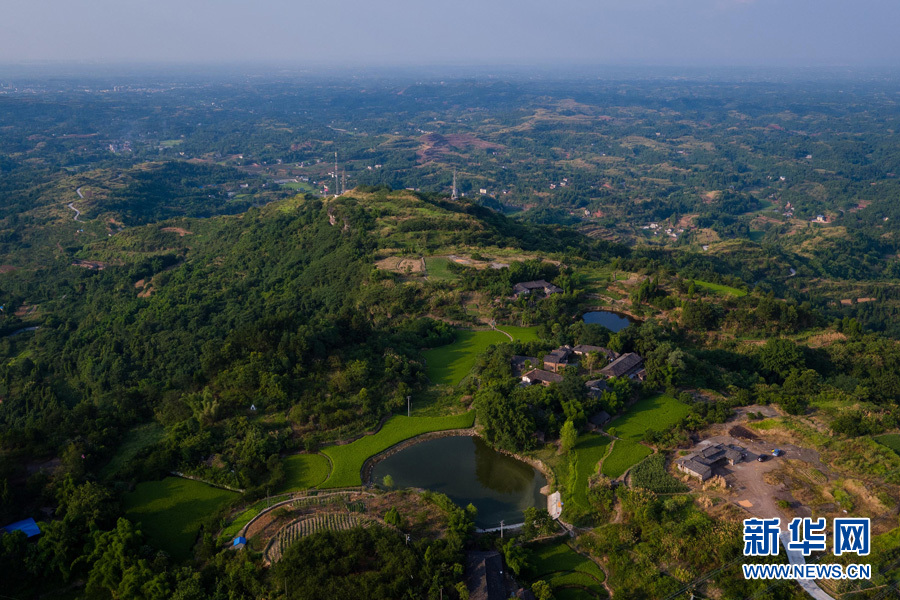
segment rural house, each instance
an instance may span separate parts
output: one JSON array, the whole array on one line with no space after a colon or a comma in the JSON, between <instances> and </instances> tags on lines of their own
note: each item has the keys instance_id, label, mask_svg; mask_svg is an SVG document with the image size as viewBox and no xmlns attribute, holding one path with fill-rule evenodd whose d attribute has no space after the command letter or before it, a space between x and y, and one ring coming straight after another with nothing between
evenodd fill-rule
<instances>
[{"instance_id":1,"label":"rural house","mask_svg":"<svg viewBox=\"0 0 900 600\"><path fill-rule=\"evenodd\" d=\"M643 358L639 355L635 353L625 353L614 360L599 372L606 377L625 377L625 376L643 381L646 373L643 367Z\"/></svg>"},{"instance_id":2,"label":"rural house","mask_svg":"<svg viewBox=\"0 0 900 600\"><path fill-rule=\"evenodd\" d=\"M596 379L594 380L590 380L585 383L587 390L588 395L594 397L599 398L603 392L608 390L609 388L605 380L601 379Z\"/></svg>"},{"instance_id":3,"label":"rural house","mask_svg":"<svg viewBox=\"0 0 900 600\"><path fill-rule=\"evenodd\" d=\"M511 362L512 371L515 376L519 376L523 373L528 371L538 366L541 363L537 357L521 356L516 355L512 357Z\"/></svg>"},{"instance_id":4,"label":"rural house","mask_svg":"<svg viewBox=\"0 0 900 600\"><path fill-rule=\"evenodd\" d=\"M557 372L561 369L570 365L569 359L573 351L569 345L560 347L543 357L543 363L544 369L555 372Z\"/></svg>"},{"instance_id":5,"label":"rural house","mask_svg":"<svg viewBox=\"0 0 900 600\"><path fill-rule=\"evenodd\" d=\"M478 552L472 551L466 555L465 578L470 600L502 600L508 597L503 575L503 564L500 555L497 551Z\"/></svg>"},{"instance_id":6,"label":"rural house","mask_svg":"<svg viewBox=\"0 0 900 600\"><path fill-rule=\"evenodd\" d=\"M559 374L539 369L534 369L522 375L522 382L527 385L531 385L540 383L541 385L548 386L553 383L558 383L563 381L563 377Z\"/></svg>"},{"instance_id":7,"label":"rural house","mask_svg":"<svg viewBox=\"0 0 900 600\"><path fill-rule=\"evenodd\" d=\"M592 353L596 353L606 358L607 362L613 361L620 355L613 351L603 347L590 345L577 345L572 348L573 353L579 356L583 356Z\"/></svg>"},{"instance_id":8,"label":"rural house","mask_svg":"<svg viewBox=\"0 0 900 600\"><path fill-rule=\"evenodd\" d=\"M704 481L712 477L714 468L725 464L733 465L742 462L747 456L746 450L740 446L734 445L713 444L691 455L677 460L676 464L679 470Z\"/></svg>"},{"instance_id":9,"label":"rural house","mask_svg":"<svg viewBox=\"0 0 900 600\"><path fill-rule=\"evenodd\" d=\"M563 293L562 289L544 280L538 280L534 281L518 283L513 286L513 297L518 298L521 296L528 295L535 291L540 290L547 296L557 293Z\"/></svg>"},{"instance_id":10,"label":"rural house","mask_svg":"<svg viewBox=\"0 0 900 600\"><path fill-rule=\"evenodd\" d=\"M598 429L600 428L610 421L611 417L607 412L601 410L588 418L588 423L594 428Z\"/></svg>"}]
</instances>

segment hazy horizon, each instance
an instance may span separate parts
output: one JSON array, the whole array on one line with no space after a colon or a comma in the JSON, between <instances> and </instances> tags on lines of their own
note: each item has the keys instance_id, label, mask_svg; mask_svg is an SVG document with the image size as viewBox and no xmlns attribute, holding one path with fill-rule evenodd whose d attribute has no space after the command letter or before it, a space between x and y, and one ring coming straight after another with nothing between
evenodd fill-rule
<instances>
[{"instance_id":1,"label":"hazy horizon","mask_svg":"<svg viewBox=\"0 0 900 600\"><path fill-rule=\"evenodd\" d=\"M7 7L0 28L0 63L10 65L50 63L87 64L219 65L264 63L273 65L369 67L450 67L506 65L512 67L567 65L697 67L896 67L900 58L900 38L893 29L900 18L900 3L883 0L867 0L852 6L844 0L633 0L629 2L562 0L553 4L534 0L482 2L466 0L444 7L403 0L381 3L338 0L327 5L302 5L276 0L254 5L227 0L160 0L155 3L102 0L66 4L57 0L39 0Z\"/></svg>"}]
</instances>

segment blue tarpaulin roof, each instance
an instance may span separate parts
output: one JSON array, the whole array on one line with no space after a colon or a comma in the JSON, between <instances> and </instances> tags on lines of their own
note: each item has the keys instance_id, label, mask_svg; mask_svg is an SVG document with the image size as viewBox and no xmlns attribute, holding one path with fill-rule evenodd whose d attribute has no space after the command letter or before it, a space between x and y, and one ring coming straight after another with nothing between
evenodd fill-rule
<instances>
[{"instance_id":1,"label":"blue tarpaulin roof","mask_svg":"<svg viewBox=\"0 0 900 600\"><path fill-rule=\"evenodd\" d=\"M245 537L239 537L241 536L237 537L233 540L233 545L236 546L243 544L246 544L247 541Z\"/></svg>"},{"instance_id":2,"label":"blue tarpaulin roof","mask_svg":"<svg viewBox=\"0 0 900 600\"><path fill-rule=\"evenodd\" d=\"M23 531L29 538L42 533L33 518L29 518L24 520L13 523L2 528L3 532L10 533L17 531Z\"/></svg>"}]
</instances>

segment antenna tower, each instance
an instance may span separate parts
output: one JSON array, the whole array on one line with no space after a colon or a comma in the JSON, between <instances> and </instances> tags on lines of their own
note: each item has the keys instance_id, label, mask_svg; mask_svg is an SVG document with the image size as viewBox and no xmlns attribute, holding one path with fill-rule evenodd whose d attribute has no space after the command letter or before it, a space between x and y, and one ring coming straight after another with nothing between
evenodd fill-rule
<instances>
[{"instance_id":1,"label":"antenna tower","mask_svg":"<svg viewBox=\"0 0 900 600\"><path fill-rule=\"evenodd\" d=\"M453 179L451 199L455 200L458 199L457 180L456 168L455 170L454 168Z\"/></svg>"},{"instance_id":2,"label":"antenna tower","mask_svg":"<svg viewBox=\"0 0 900 600\"><path fill-rule=\"evenodd\" d=\"M335 196L339 196L341 192L339 188L338 163L338 154L339 153L335 152L334 178L335 188Z\"/></svg>"}]
</instances>

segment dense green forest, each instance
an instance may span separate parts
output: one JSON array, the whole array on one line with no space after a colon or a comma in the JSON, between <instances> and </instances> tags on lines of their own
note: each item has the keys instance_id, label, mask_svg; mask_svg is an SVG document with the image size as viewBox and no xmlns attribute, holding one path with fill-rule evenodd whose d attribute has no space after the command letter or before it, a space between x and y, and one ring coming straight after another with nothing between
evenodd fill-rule
<instances>
[{"instance_id":1,"label":"dense green forest","mask_svg":"<svg viewBox=\"0 0 900 600\"><path fill-rule=\"evenodd\" d=\"M875 576L865 589L840 588L846 598L873 598L897 585L896 509L900 504L900 458L893 441L900 428L900 300L897 225L896 81L862 79L707 81L577 79L412 81L399 76L372 81L218 80L201 85L136 81L116 93L94 94L51 79L23 82L39 93L0 93L0 525L34 516L42 535L0 534L10 597L163 598L466 598L466 553L497 548L515 580L545 599L572 590L615 598L801 597L797 586L750 584L738 573L738 509L724 492L678 480L671 464L702 438L740 420L757 435L815 453L815 470L788 463L778 482L792 493L783 510L852 511L876 522ZM356 479L369 456L422 432L473 426L492 447L545 464L549 485L567 498L563 517L573 530L570 554L593 565L563 570L569 579L553 580L553 522L533 508L514 539L475 533L473 507L459 508L443 495L395 490L391 482L349 491L326 480L343 467ZM523 386L512 358L542 356L562 345L587 345L640 354L646 373L639 379L612 377L600 392L585 385L603 364L595 354L560 372L556 384ZM170 548L157 520L137 518L135 506L171 484L174 474L204 490L204 503ZM483 332L505 341L474 347L457 380L437 382L432 351L454 354L466 336ZM256 541L273 532L248 528L261 513L281 527L313 531L288 544L275 563ZM581 314L599 308L627 315L632 323L618 331L582 321ZM561 292L514 297L514 284L543 278ZM355 448L358 438L376 449L341 466L327 448ZM278 513L269 497L302 492ZM231 540L249 531L246 551L230 550ZM598 430L589 420L603 411L613 420ZM462 198L448 198L455 167ZM414 426L395 421L411 404ZM345 176L347 192L333 195Z\"/></svg>"}]
</instances>

